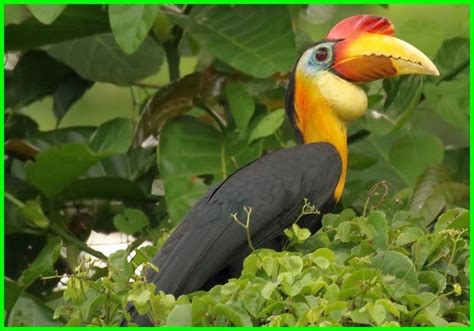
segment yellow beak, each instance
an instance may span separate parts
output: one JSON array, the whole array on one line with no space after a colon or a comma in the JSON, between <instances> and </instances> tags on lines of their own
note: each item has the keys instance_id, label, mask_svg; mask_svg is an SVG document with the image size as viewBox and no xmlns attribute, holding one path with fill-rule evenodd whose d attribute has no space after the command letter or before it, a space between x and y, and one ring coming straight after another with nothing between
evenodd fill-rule
<instances>
[{"instance_id":1,"label":"yellow beak","mask_svg":"<svg viewBox=\"0 0 474 331\"><path fill-rule=\"evenodd\" d=\"M429 58L414 46L402 40L395 37L383 34L362 32L353 35L346 39L342 40L335 45L335 58L332 69L342 77L348 80L358 82L366 82L388 77L412 74L418 74L438 76L439 71Z\"/></svg>"}]
</instances>

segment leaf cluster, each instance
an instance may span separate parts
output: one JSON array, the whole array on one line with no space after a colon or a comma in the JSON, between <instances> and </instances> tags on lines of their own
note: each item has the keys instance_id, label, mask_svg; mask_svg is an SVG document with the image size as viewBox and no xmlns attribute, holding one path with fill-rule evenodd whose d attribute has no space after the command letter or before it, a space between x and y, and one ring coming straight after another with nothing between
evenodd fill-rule
<instances>
[{"instance_id":1,"label":"leaf cluster","mask_svg":"<svg viewBox=\"0 0 474 331\"><path fill-rule=\"evenodd\" d=\"M265 249L255 251L245 259L241 275L206 292L200 291L176 298L159 291L142 277L132 273L139 262L149 266L140 251L129 263L123 250L108 258L108 275L93 281L78 270L69 280L64 295L66 305L57 307L56 314L68 320L68 325L117 325L123 315L128 301L132 302L139 313L148 316L156 325L179 326L445 326L460 326L469 324L469 211L460 208L447 211L428 229L423 226L423 217L402 210L390 218L380 211L373 211L366 217L357 217L352 209L347 209L339 214L326 214L323 219L323 228L312 236L306 235L304 230L295 225L285 232L290 239L290 249L282 252ZM133 280L132 286L127 282L130 276Z\"/></svg>"}]
</instances>

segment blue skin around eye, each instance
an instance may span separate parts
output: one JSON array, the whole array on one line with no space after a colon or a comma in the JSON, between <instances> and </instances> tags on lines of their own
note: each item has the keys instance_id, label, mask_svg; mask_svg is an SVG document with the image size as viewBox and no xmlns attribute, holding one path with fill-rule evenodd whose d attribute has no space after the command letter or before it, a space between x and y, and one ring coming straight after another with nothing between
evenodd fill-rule
<instances>
[{"instance_id":1,"label":"blue skin around eye","mask_svg":"<svg viewBox=\"0 0 474 331\"><path fill-rule=\"evenodd\" d=\"M311 72L319 72L327 70L332 66L333 62L333 45L336 43L330 42L326 42L313 47L306 63L305 64L305 69ZM327 49L328 53L327 59L323 62L321 62L317 61L315 55L316 55L316 51L321 47L325 47Z\"/></svg>"}]
</instances>

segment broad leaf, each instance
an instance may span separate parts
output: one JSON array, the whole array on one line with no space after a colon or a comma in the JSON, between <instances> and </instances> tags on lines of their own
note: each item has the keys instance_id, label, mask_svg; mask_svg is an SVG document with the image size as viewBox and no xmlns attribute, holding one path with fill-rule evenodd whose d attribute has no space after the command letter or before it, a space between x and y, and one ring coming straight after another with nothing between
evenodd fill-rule
<instances>
[{"instance_id":1,"label":"broad leaf","mask_svg":"<svg viewBox=\"0 0 474 331\"><path fill-rule=\"evenodd\" d=\"M215 308L216 313L224 317L234 326L251 326L253 325L250 318L245 310L235 305L231 305L217 304Z\"/></svg>"},{"instance_id":2,"label":"broad leaf","mask_svg":"<svg viewBox=\"0 0 474 331\"><path fill-rule=\"evenodd\" d=\"M469 53L469 39L465 38L453 38L444 41L441 47L438 51L434 60L434 62L439 70L441 75L442 76L436 80L450 80L454 78L468 67L470 58Z\"/></svg>"},{"instance_id":3,"label":"broad leaf","mask_svg":"<svg viewBox=\"0 0 474 331\"><path fill-rule=\"evenodd\" d=\"M410 203L410 210L420 212L424 217L427 224L434 220L437 215L449 204L458 203L467 198L469 192L469 188L466 184L453 182L449 173L445 168L437 166L439 167L429 167L418 179Z\"/></svg>"},{"instance_id":4,"label":"broad leaf","mask_svg":"<svg viewBox=\"0 0 474 331\"><path fill-rule=\"evenodd\" d=\"M110 30L106 13L100 5L69 5L55 21L49 25L45 25L41 23L33 17L27 19L19 24L11 24L5 27L5 50L24 50L41 47L45 45L52 44L104 32Z\"/></svg>"},{"instance_id":5,"label":"broad leaf","mask_svg":"<svg viewBox=\"0 0 474 331\"><path fill-rule=\"evenodd\" d=\"M54 265L59 256L62 245L63 244L61 239L57 237L49 237L47 243L41 251L35 260L28 268L23 271L21 276L18 281L19 285L25 288L27 288L31 285L34 280L40 277L45 276L51 275L54 271Z\"/></svg>"},{"instance_id":6,"label":"broad leaf","mask_svg":"<svg viewBox=\"0 0 474 331\"><path fill-rule=\"evenodd\" d=\"M117 118L101 125L96 131L91 138L90 145L75 143L64 144L59 147L55 147L47 149L37 155L35 162L29 161L26 165L26 177L28 182L34 186L49 198L53 198L74 182L77 178L83 174L96 163L114 154L125 152L130 147L133 131L133 127L130 120L121 118Z\"/></svg>"},{"instance_id":7,"label":"broad leaf","mask_svg":"<svg viewBox=\"0 0 474 331\"><path fill-rule=\"evenodd\" d=\"M421 77L413 75L397 78L388 79L383 82L387 97L383 107L369 110L364 117L363 126L370 131L382 135L387 134L400 128L410 119L413 112L419 101L423 86Z\"/></svg>"},{"instance_id":8,"label":"broad leaf","mask_svg":"<svg viewBox=\"0 0 474 331\"><path fill-rule=\"evenodd\" d=\"M211 52L214 56L238 70L256 77L267 77L277 72L287 72L291 70L296 57L296 49L293 31L287 6L241 6L195 6L185 24L186 31L204 48Z\"/></svg>"},{"instance_id":9,"label":"broad leaf","mask_svg":"<svg viewBox=\"0 0 474 331\"><path fill-rule=\"evenodd\" d=\"M207 184L217 184L241 167L257 158L261 152L259 144L248 146L245 142L226 139L220 132L210 126L189 116L169 121L165 126L160 136L159 159L160 172L164 182L165 196L169 214L173 222L177 223L183 218L190 207L205 193L208 188Z\"/></svg>"},{"instance_id":10,"label":"broad leaf","mask_svg":"<svg viewBox=\"0 0 474 331\"><path fill-rule=\"evenodd\" d=\"M440 72L441 77L430 79L428 84L425 85L424 92L430 107L446 121L457 128L461 128L464 135L468 138L469 132L469 65L470 61L469 54L469 39L465 38L454 38L444 41L436 56L434 61Z\"/></svg>"},{"instance_id":11,"label":"broad leaf","mask_svg":"<svg viewBox=\"0 0 474 331\"><path fill-rule=\"evenodd\" d=\"M27 5L28 10L32 13L32 15L42 23L45 24L51 24L63 11L66 7L68 5Z\"/></svg>"},{"instance_id":12,"label":"broad leaf","mask_svg":"<svg viewBox=\"0 0 474 331\"><path fill-rule=\"evenodd\" d=\"M146 226L150 224L147 216L139 209L135 209L127 208L121 213L114 216L113 222L115 227L121 232L131 235L135 234Z\"/></svg>"},{"instance_id":13,"label":"broad leaf","mask_svg":"<svg viewBox=\"0 0 474 331\"><path fill-rule=\"evenodd\" d=\"M126 152L130 146L133 134L133 121L126 118L116 118L102 124L92 136L89 145L92 151L96 153L118 154Z\"/></svg>"},{"instance_id":14,"label":"broad leaf","mask_svg":"<svg viewBox=\"0 0 474 331\"><path fill-rule=\"evenodd\" d=\"M40 299L30 294L26 293L24 295L20 296L12 310L8 320L6 323L9 326L23 326L27 327L42 326L55 326L57 327L62 326L61 323L53 318L54 311L49 307Z\"/></svg>"},{"instance_id":15,"label":"broad leaf","mask_svg":"<svg viewBox=\"0 0 474 331\"><path fill-rule=\"evenodd\" d=\"M439 115L447 122L456 128L459 128L462 134L467 138L469 135L469 120L470 116L469 109L469 77L466 69L466 74L457 76L456 79L448 81L443 81L437 85L431 83L425 85L424 92L428 105L433 111Z\"/></svg>"},{"instance_id":16,"label":"broad leaf","mask_svg":"<svg viewBox=\"0 0 474 331\"><path fill-rule=\"evenodd\" d=\"M399 282L405 282L412 288L417 290L419 283L416 273L415 267L412 261L405 255L399 252L395 251L388 251L384 252L380 252L373 258L372 263L373 266L381 270L384 274L389 275L394 275Z\"/></svg>"},{"instance_id":17,"label":"broad leaf","mask_svg":"<svg viewBox=\"0 0 474 331\"><path fill-rule=\"evenodd\" d=\"M87 90L92 86L93 82L87 81L74 73L67 76L55 90L53 96L53 111L58 123L59 123L73 104L82 97Z\"/></svg>"},{"instance_id":18,"label":"broad leaf","mask_svg":"<svg viewBox=\"0 0 474 331\"><path fill-rule=\"evenodd\" d=\"M410 133L412 134L402 136L393 143L390 149L389 155L389 159L393 166L408 183L415 184L417 177L429 166L439 164L442 162L444 153L444 146L437 138L431 135L423 133Z\"/></svg>"},{"instance_id":19,"label":"broad leaf","mask_svg":"<svg viewBox=\"0 0 474 331\"><path fill-rule=\"evenodd\" d=\"M4 285L5 297L4 301L6 313L9 314L11 310L20 296L23 291L23 290L17 283L6 277L4 277Z\"/></svg>"},{"instance_id":20,"label":"broad leaf","mask_svg":"<svg viewBox=\"0 0 474 331\"><path fill-rule=\"evenodd\" d=\"M169 326L192 326L192 308L191 304L185 304L181 305L176 305L173 309L169 314L166 320L166 325Z\"/></svg>"},{"instance_id":21,"label":"broad leaf","mask_svg":"<svg viewBox=\"0 0 474 331\"><path fill-rule=\"evenodd\" d=\"M267 115L260 120L250 134L249 139L249 143L250 143L257 139L269 136L275 133L278 129L283 123L285 119L285 113L284 109L279 109Z\"/></svg>"},{"instance_id":22,"label":"broad leaf","mask_svg":"<svg viewBox=\"0 0 474 331\"><path fill-rule=\"evenodd\" d=\"M251 118L255 110L255 103L253 99L247 92L243 84L235 82L228 82L225 88L225 92L234 121L239 132L239 136L242 137L246 134L247 128Z\"/></svg>"},{"instance_id":23,"label":"broad leaf","mask_svg":"<svg viewBox=\"0 0 474 331\"><path fill-rule=\"evenodd\" d=\"M158 5L142 5L134 4L132 5L109 5L108 10L111 28L116 41L123 51L128 54L133 54L145 39L154 22L158 9Z\"/></svg>"},{"instance_id":24,"label":"broad leaf","mask_svg":"<svg viewBox=\"0 0 474 331\"><path fill-rule=\"evenodd\" d=\"M103 157L94 153L84 144L65 144L60 147L54 147L46 150L38 154L34 162L29 161L26 165L26 177L27 181L38 189L48 198L53 198L59 194L65 188L74 182L74 180L87 171L93 165L102 159Z\"/></svg>"},{"instance_id":25,"label":"broad leaf","mask_svg":"<svg viewBox=\"0 0 474 331\"><path fill-rule=\"evenodd\" d=\"M134 54L130 55L125 54L117 44L111 33L103 33L63 42L44 47L51 56L73 68L75 71L85 79L94 81L109 82L123 85L129 83L134 82L158 72L163 61L163 53L162 49L156 41L149 37L143 42Z\"/></svg>"},{"instance_id":26,"label":"broad leaf","mask_svg":"<svg viewBox=\"0 0 474 331\"><path fill-rule=\"evenodd\" d=\"M6 72L5 81L5 104L6 108L16 108L25 106L47 95L53 94L57 87L65 80L67 76L73 73L71 69L52 58L43 52L33 51L23 55L12 72Z\"/></svg>"}]
</instances>

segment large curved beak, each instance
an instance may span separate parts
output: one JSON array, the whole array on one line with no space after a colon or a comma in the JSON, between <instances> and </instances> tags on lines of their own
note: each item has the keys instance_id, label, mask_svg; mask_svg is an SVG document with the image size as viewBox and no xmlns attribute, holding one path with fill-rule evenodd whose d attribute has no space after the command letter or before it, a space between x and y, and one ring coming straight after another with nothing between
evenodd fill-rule
<instances>
[{"instance_id":1,"label":"large curved beak","mask_svg":"<svg viewBox=\"0 0 474 331\"><path fill-rule=\"evenodd\" d=\"M416 48L410 44L402 40L389 35L363 32L355 34L346 39L337 42L334 50L335 58L332 70L337 74L347 80L357 82L367 82L387 77L411 74L420 74L438 76L439 71L429 58Z\"/></svg>"}]
</instances>

